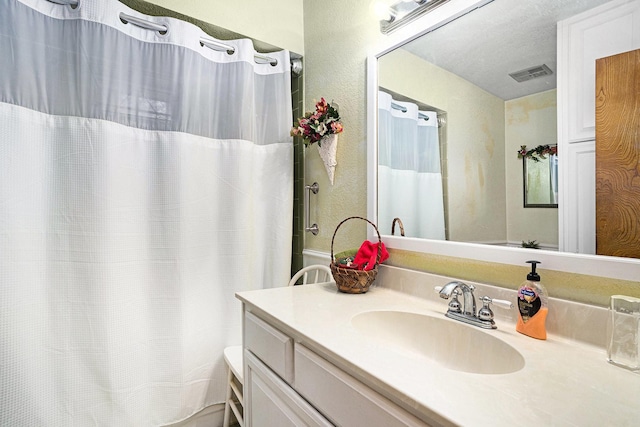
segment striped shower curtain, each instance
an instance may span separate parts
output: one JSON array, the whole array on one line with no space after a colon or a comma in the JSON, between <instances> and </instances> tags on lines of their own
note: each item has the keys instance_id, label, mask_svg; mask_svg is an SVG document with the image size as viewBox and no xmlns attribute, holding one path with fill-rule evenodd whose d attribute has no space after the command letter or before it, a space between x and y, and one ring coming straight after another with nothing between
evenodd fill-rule
<instances>
[{"instance_id":1,"label":"striped shower curtain","mask_svg":"<svg viewBox=\"0 0 640 427\"><path fill-rule=\"evenodd\" d=\"M83 0L62 4L65 0L1 0L0 5L0 271L0 426L155 426L176 422L224 399L223 347L241 342L241 307L234 292L287 284L290 272L292 205L292 163L290 74L288 51L271 53L272 60L256 60L251 40L224 41L233 49L214 50L215 42L195 26L175 19L145 16L114 0ZM152 28L136 25L138 19L156 25Z\"/></svg>"}]
</instances>

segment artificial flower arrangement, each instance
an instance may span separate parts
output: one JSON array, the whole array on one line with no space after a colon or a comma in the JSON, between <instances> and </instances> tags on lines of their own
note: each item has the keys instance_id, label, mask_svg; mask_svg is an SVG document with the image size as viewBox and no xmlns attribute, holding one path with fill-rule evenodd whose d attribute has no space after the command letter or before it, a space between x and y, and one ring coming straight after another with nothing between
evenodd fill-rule
<instances>
[{"instance_id":1,"label":"artificial flower arrangement","mask_svg":"<svg viewBox=\"0 0 640 427\"><path fill-rule=\"evenodd\" d=\"M536 162L540 162L540 159L545 159L547 155L557 155L557 146L555 145L552 146L548 145L540 145L530 150L527 150L526 145L522 145L518 153L518 158L528 158Z\"/></svg>"},{"instance_id":2,"label":"artificial flower arrangement","mask_svg":"<svg viewBox=\"0 0 640 427\"><path fill-rule=\"evenodd\" d=\"M341 133L343 129L339 114L336 108L330 104L323 98L315 104L315 112L306 112L304 116L296 121L290 132L291 136L301 136L306 147L316 142L321 146L321 140L324 136Z\"/></svg>"}]
</instances>

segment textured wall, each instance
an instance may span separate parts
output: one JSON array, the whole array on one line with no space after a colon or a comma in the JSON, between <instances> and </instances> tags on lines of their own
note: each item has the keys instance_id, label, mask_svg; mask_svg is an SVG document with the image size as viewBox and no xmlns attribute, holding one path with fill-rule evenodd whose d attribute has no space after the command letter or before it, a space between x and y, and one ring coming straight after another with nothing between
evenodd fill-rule
<instances>
[{"instance_id":1,"label":"textured wall","mask_svg":"<svg viewBox=\"0 0 640 427\"><path fill-rule=\"evenodd\" d=\"M524 240L535 240L542 244L558 247L558 210L554 208L523 208L523 191L522 160L517 158L517 152L521 145L525 145L530 149L540 145L557 143L557 112L556 89L505 102L507 151L506 155L507 177L508 239L513 242L520 242Z\"/></svg>"},{"instance_id":2,"label":"textured wall","mask_svg":"<svg viewBox=\"0 0 640 427\"><path fill-rule=\"evenodd\" d=\"M396 50L383 56L379 62L379 82L380 86L447 112L447 153L449 196L449 235L451 240L476 242L491 241L508 241L518 243L524 240L533 240L557 248L558 242L557 209L523 208L522 160L515 154L522 144L532 148L541 144L553 144L557 142L556 91L552 90L504 102L498 98L404 50Z\"/></svg>"},{"instance_id":3,"label":"textured wall","mask_svg":"<svg viewBox=\"0 0 640 427\"><path fill-rule=\"evenodd\" d=\"M448 230L450 240L470 242L505 242L507 237L506 219L505 164L505 144L504 101L465 80L406 51L399 49L384 55L379 61L379 86L415 99L447 113L446 136L446 166Z\"/></svg>"},{"instance_id":4,"label":"textured wall","mask_svg":"<svg viewBox=\"0 0 640 427\"><path fill-rule=\"evenodd\" d=\"M229 30L268 44L300 54L304 54L304 48L302 18L303 9L301 0L244 0L240 1L214 0L147 0L148 2Z\"/></svg>"},{"instance_id":5,"label":"textured wall","mask_svg":"<svg viewBox=\"0 0 640 427\"><path fill-rule=\"evenodd\" d=\"M320 187L319 195L313 195L311 202L311 220L318 223L320 231L316 237L306 232L305 248L329 252L333 233L340 221L349 216L366 216L366 97L365 92L366 59L369 49L380 41L382 37L379 31L378 21L369 10L370 0L329 0L325 1L304 0L305 55L304 59L305 97L306 110L313 110L313 101L322 98L338 103L345 130L339 137L336 172L333 187L329 182L322 162L315 146L307 148L305 155L306 182L310 184L317 180ZM335 241L335 252L358 246L366 237L366 222L353 220L344 224L340 229Z\"/></svg>"},{"instance_id":6,"label":"textured wall","mask_svg":"<svg viewBox=\"0 0 640 427\"><path fill-rule=\"evenodd\" d=\"M331 188L315 146L306 150L306 183L320 182L320 193L311 200L312 220L318 222L321 231L318 236L306 235L305 248L325 252L329 251L334 229L341 219L353 215L366 216L366 57L384 43L385 37L379 33L378 21L370 12L370 0L304 0L305 75L306 109L313 108L313 100L323 96L340 104L340 110L347 130L341 135L335 183ZM495 263L476 262L463 259L393 250L389 262L393 265L469 279L511 288L517 286L526 276L527 268L502 264L498 258ZM634 282L544 270L543 266L540 270L551 296L606 306L611 294L617 292L640 297L640 282ZM341 230L336 240L336 251L359 244L366 237L365 226L357 224L353 230Z\"/></svg>"}]
</instances>

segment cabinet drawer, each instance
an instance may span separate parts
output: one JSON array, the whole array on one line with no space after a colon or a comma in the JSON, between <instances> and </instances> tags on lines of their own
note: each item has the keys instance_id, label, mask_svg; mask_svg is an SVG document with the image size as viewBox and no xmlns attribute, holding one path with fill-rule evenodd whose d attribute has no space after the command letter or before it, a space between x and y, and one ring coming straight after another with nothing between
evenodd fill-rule
<instances>
[{"instance_id":1,"label":"cabinet drawer","mask_svg":"<svg viewBox=\"0 0 640 427\"><path fill-rule=\"evenodd\" d=\"M277 374L288 383L291 384L293 380L293 340L289 337L265 322L250 312L245 312L244 331L244 346L249 350L268 366Z\"/></svg>"},{"instance_id":2,"label":"cabinet drawer","mask_svg":"<svg viewBox=\"0 0 640 427\"><path fill-rule=\"evenodd\" d=\"M330 423L291 388L262 363L250 352L245 351L245 358L247 362L245 381L245 403L246 407L245 422L247 427L269 427L273 426L284 427L331 427Z\"/></svg>"},{"instance_id":3,"label":"cabinet drawer","mask_svg":"<svg viewBox=\"0 0 640 427\"><path fill-rule=\"evenodd\" d=\"M386 427L403 426L419 426L423 427L427 425L398 406L306 348L299 344L295 344L295 389L306 399L334 423L339 426L352 427L361 426L365 427L382 426Z\"/></svg>"}]
</instances>

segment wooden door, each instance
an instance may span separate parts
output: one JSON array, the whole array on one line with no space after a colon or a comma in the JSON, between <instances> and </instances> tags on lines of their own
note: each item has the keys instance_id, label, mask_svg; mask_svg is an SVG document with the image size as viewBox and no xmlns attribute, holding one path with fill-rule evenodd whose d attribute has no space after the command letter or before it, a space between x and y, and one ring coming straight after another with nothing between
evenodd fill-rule
<instances>
[{"instance_id":1,"label":"wooden door","mask_svg":"<svg viewBox=\"0 0 640 427\"><path fill-rule=\"evenodd\" d=\"M596 60L596 254L640 258L640 49Z\"/></svg>"}]
</instances>

